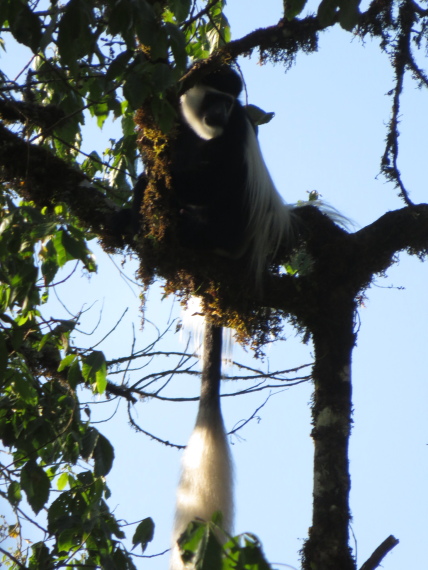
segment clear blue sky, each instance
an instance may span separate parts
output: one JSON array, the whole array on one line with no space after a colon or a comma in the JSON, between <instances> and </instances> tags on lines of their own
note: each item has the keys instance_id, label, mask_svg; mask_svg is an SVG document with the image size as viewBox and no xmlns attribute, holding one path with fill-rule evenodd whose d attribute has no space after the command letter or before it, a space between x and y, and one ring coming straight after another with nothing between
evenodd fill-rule
<instances>
[{"instance_id":1,"label":"clear blue sky","mask_svg":"<svg viewBox=\"0 0 428 570\"><path fill-rule=\"evenodd\" d=\"M425 569L428 508L427 491L427 336L428 307L427 300L428 266L404 254L385 278L377 278L359 312L360 330L353 362L355 422L351 443L351 456L353 532L356 538L359 566L390 533L401 541L382 563L385 570ZM390 110L389 90L394 86L387 58L370 40L364 44L339 28L322 35L318 54L298 56L297 64L286 74L281 66L259 65L257 54L240 62L247 84L249 102L276 113L273 121L259 130L264 156L276 184L287 203L306 198L306 192L316 189L324 198L361 228L389 210L403 207L393 187L377 176ZM258 415L261 420L251 422L231 441L236 467L236 532L251 531L261 538L269 561L298 567L298 553L311 523L312 447L310 436L310 384L289 389L272 397ZM116 461L107 481L112 491L111 505L117 516L131 522L152 515L156 524L155 540L146 553L153 554L168 548L173 515L175 487L179 470L179 453L132 431L126 423L126 410L123 402L112 421L97 426L115 444ZM95 307L81 319L83 329L90 330L103 303L101 328L91 337L78 339L89 346L117 321L125 307L130 307L124 321L103 347L109 358L130 352L133 322L138 348L150 342L150 326L141 329L137 286L129 286L102 252L97 250L100 274L89 279L77 274L74 282L58 289L62 299L73 313L97 300ZM426 201L426 171L428 143L427 93L416 90L414 83L406 82L402 109L400 170L415 202ZM142 428L175 443L185 444L195 419L196 404L139 402L135 413ZM267 0L263 3L244 0L229 0L227 12L235 39L257 27L274 24L281 16L281 1ZM288 340L279 342L269 350L269 362L257 363L240 349L235 350L235 359L257 367L289 368L311 361L311 346L304 346L290 327L284 328ZM226 428L233 429L239 421L248 418L267 396L267 392L223 401ZM160 302L161 294L155 286L148 295L147 317L161 327L180 310L172 298ZM198 394L197 378L176 378L169 393L177 396ZM103 150L112 134L106 129L92 134L87 150ZM167 568L167 557L137 563L139 569L159 570ZM93 417L106 420L115 407L113 402L108 413L102 405L93 405ZM179 335L172 335L166 346L176 348ZM135 266L130 261L124 269L132 279ZM45 315L57 315L54 301ZM224 392L234 391L235 386L226 382Z\"/></svg>"}]
</instances>

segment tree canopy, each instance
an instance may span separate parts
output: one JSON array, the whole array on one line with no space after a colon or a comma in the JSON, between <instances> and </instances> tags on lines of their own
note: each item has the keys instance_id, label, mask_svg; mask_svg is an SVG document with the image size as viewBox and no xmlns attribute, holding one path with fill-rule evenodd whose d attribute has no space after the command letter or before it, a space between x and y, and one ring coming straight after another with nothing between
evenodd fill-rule
<instances>
[{"instance_id":1,"label":"tree canopy","mask_svg":"<svg viewBox=\"0 0 428 570\"><path fill-rule=\"evenodd\" d=\"M428 77L422 65L428 38L428 9L413 0L374 0L365 6L358 0L321 0L307 16L305 0L285 0L278 8L278 21L232 40L225 0L108 0L32 1L0 0L1 42L5 55L0 71L0 178L1 182L0 261L0 434L4 449L0 493L16 518L1 528L4 535L18 539L11 551L0 547L4 563L13 568L135 568L153 535L153 520L147 515L130 530L114 513L106 478L114 461L114 447L92 420L87 400L96 395L128 402L132 427L142 430L131 411L139 398L162 398L161 389L150 384L192 371L188 353L177 350L175 364L129 382L128 372L152 360L160 351L155 343L164 335L160 332L152 343L119 358L108 358L96 343L83 346L75 340L85 309L67 319L46 315L44 310L58 285L79 266L88 275L98 270L92 250L96 239L106 254L134 255L139 261L137 279L144 292L155 280L162 280L165 292L185 298L196 292L203 296L205 312L214 323L235 328L238 338L261 354L272 336L280 337L284 321L290 322L314 347L313 439L315 444L313 520L302 553L303 570L356 569L350 536L348 443L352 420L351 354L357 338L355 314L373 277L388 270L401 250L424 259L428 245L428 205L414 203L399 169L399 129L403 86L409 77L423 90L428 86ZM316 52L321 34L336 26L362 43L374 38L389 59L393 75L390 122L385 127L385 144L381 158L381 173L402 199L402 207L353 232L340 228L313 207L302 207L296 214L304 230L293 258L285 254L266 278L266 292L263 298L241 278L242 265L172 247L173 218L166 199L169 139L173 137L179 92L214 67L256 53L261 64L274 63L289 71L299 54ZM218 559L219 568L269 568L255 537L246 534L230 542L221 558L209 526L196 524L189 535L188 550L196 552L201 569ZM149 183L143 206L144 223L137 234L114 231L117 218L132 202L132 188L143 164ZM103 154L86 150L87 125L102 127L114 120L120 123L120 132ZM360 569L377 568L396 540L390 536ZM21 526L26 518L40 530L40 540L25 549ZM28 57L14 67L14 50L24 45ZM279 371L270 380L277 388L285 378Z\"/></svg>"}]
</instances>

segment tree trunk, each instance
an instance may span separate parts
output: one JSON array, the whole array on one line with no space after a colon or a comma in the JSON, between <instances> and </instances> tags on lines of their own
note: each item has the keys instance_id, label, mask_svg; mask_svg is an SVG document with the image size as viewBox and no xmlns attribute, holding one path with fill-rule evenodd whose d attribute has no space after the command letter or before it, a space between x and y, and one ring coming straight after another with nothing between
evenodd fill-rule
<instances>
[{"instance_id":1,"label":"tree trunk","mask_svg":"<svg viewBox=\"0 0 428 570\"><path fill-rule=\"evenodd\" d=\"M353 302L338 302L338 295L331 294L330 302L324 297L321 317L311 329L315 350L315 363L313 372L314 390L312 414L313 418L314 463L313 512L312 526L309 531L309 537L302 550L302 569L307 570L355 570L355 562L349 544L349 525L351 517L349 506L350 477L349 472L348 445L351 428L352 398L351 371L351 355L355 341L353 318L355 307Z\"/></svg>"}]
</instances>

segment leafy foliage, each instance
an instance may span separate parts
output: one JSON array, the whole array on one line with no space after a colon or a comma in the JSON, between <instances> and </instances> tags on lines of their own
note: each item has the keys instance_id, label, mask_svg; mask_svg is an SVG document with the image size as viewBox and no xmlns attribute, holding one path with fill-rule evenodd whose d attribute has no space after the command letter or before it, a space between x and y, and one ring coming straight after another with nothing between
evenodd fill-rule
<instances>
[{"instance_id":1,"label":"leafy foliage","mask_svg":"<svg viewBox=\"0 0 428 570\"><path fill-rule=\"evenodd\" d=\"M191 523L178 541L180 546L182 559L187 563L191 563L193 567L200 570L270 570L271 568L264 555L258 538L247 533L229 538L223 545L219 538L222 534L221 527L217 525L215 514L211 522L202 522L196 521Z\"/></svg>"},{"instance_id":2,"label":"leafy foliage","mask_svg":"<svg viewBox=\"0 0 428 570\"><path fill-rule=\"evenodd\" d=\"M72 352L69 341L75 321L44 321L38 307L47 300L50 286L61 267L69 262L80 260L88 272L96 269L93 258L86 244L87 235L61 204L52 212L37 210L30 201L16 205L14 196L4 191L0 230L1 295L0 334L1 367L0 434L3 445L11 451L8 465L1 467L7 482L7 497L13 509L18 509L25 495L28 504L36 515L43 509L47 510L48 532L57 539L51 551L41 543L34 544L28 560L29 568L41 568L69 558L79 551L79 558L103 566L108 559L122 561L122 568L134 568L130 558L117 539L124 537L104 500L109 494L104 478L111 469L114 453L110 443L102 434L82 420L75 387L82 382L94 385L94 391L104 392L106 384L106 364L102 353L94 351L81 358ZM88 461L93 460L93 466L74 473L81 459ZM51 503L51 492L55 487L63 492ZM51 367L51 363L62 361L59 367ZM81 552L84 543L86 555Z\"/></svg>"},{"instance_id":3,"label":"leafy foliage","mask_svg":"<svg viewBox=\"0 0 428 570\"><path fill-rule=\"evenodd\" d=\"M383 163L384 172L406 196L396 163L400 95L405 71L410 71L421 85L428 86L428 80L412 57L412 45L427 47L426 13L407 0L376 2L361 16L358 0L321 0L316 17L307 17L300 26L298 19L306 4L305 0L284 1L284 22L231 43L231 30L224 12L225 0L207 0L200 9L194 0L77 0L59 1L0 0L1 47L11 59L17 42L28 49L28 61L12 79L0 69L0 357L0 436L7 459L1 467L1 495L16 516L16 524L1 523L0 535L18 539L14 553L4 553L3 563L14 569L81 568L131 569L135 567L123 529L107 505L110 493L105 480L114 462L114 450L105 436L91 424L81 394L103 394L111 390L133 402L129 392L108 382L111 366L101 349L78 349L73 341L79 315L66 319L45 318L42 312L58 279L79 266L86 275L97 271L89 243L99 237L109 251L125 244L108 243L112 215L131 202L130 188L138 173L138 139L133 115L143 104L162 135L174 125L177 95L189 61L210 59L209 64L227 61L259 47L262 60L281 61L290 66L298 50L315 51L317 31L336 23L349 31L359 25L359 33L378 36L391 59L396 75L393 111ZM213 523L193 523L181 541L185 557L196 561L196 568L269 569L257 539L250 535L230 539L222 549L217 541L218 527ZM85 126L88 122L100 128L117 120L119 137L110 140L103 156L86 147ZM27 551L22 548L20 521L25 504L32 510L45 536ZM133 547L141 546L143 553L154 536L154 522L148 517L137 524L132 540ZM147 131L156 157L162 151L161 136L157 139ZM270 120L271 115L252 107L258 125ZM305 272L304 262L299 259L289 272Z\"/></svg>"},{"instance_id":4,"label":"leafy foliage","mask_svg":"<svg viewBox=\"0 0 428 570\"><path fill-rule=\"evenodd\" d=\"M357 24L360 16L359 9L360 0L322 0L318 8L318 15L321 25L329 26L337 20L345 30L352 30Z\"/></svg>"},{"instance_id":5,"label":"leafy foliage","mask_svg":"<svg viewBox=\"0 0 428 570\"><path fill-rule=\"evenodd\" d=\"M35 514L46 513L46 534L52 541L34 543L28 553L18 547L10 557L4 553L3 562L9 566L36 569L65 566L131 569L135 567L123 541L126 536L107 505L109 492L105 479L113 464L114 452L109 440L83 417L79 396L81 386L101 395L106 391L108 363L100 350L81 351L73 346L72 336L78 319L44 319L42 312L59 272L79 262L87 273L96 271L95 260L87 244L95 235L72 214L66 203L56 199L42 207L27 197L24 182L9 182L8 176L2 176L0 227L0 436L4 448L9 450L8 462L1 467L6 487L4 495L19 520L24 499ZM22 85L1 73L0 114L12 124L25 122L25 135L61 160L84 173L111 202L121 207L129 198L129 180L136 177L137 140L133 112L148 100L162 128L170 129L175 113L164 93L173 88L186 67L188 54L202 58L230 39L229 30L222 11L223 1L214 2L198 16L191 1L154 2L143 0L71 0L60 6L55 0L40 5L26 1L0 0L0 23L5 33L4 49L13 53L13 39L29 48L33 55ZM122 137L111 141L102 158L94 151L82 153L83 128L89 117L101 128L108 120L121 120ZM132 543L144 549L154 536L154 523L147 517L137 526ZM20 537L20 523L9 528L9 536ZM40 163L41 172L48 167ZM191 13L191 22L184 24Z\"/></svg>"}]
</instances>

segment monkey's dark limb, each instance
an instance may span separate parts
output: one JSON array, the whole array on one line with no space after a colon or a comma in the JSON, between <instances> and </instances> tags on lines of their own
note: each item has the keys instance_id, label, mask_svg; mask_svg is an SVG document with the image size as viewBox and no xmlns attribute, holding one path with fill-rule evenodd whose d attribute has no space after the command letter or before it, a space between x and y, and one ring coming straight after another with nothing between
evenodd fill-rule
<instances>
[{"instance_id":1,"label":"monkey's dark limb","mask_svg":"<svg viewBox=\"0 0 428 570\"><path fill-rule=\"evenodd\" d=\"M392 550L400 541L391 535L381 543L376 549L365 563L361 566L360 570L374 570L379 567L381 562L388 552Z\"/></svg>"},{"instance_id":2,"label":"monkey's dark limb","mask_svg":"<svg viewBox=\"0 0 428 570\"><path fill-rule=\"evenodd\" d=\"M200 403L198 417L204 414L207 409L219 411L220 406L220 400L219 395L221 372L222 338L222 327L217 326L209 322L205 322L203 362L201 388Z\"/></svg>"}]
</instances>

